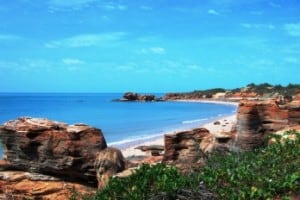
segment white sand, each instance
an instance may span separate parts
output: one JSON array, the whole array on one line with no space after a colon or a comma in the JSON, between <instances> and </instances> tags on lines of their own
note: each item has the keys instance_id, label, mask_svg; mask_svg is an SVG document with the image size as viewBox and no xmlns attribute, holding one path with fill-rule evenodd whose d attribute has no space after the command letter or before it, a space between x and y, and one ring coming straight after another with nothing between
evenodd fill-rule
<instances>
[{"instance_id":1,"label":"white sand","mask_svg":"<svg viewBox=\"0 0 300 200\"><path fill-rule=\"evenodd\" d=\"M218 118L217 118L209 123L203 125L200 127L203 127L209 130L210 132L211 133L216 135L223 132L230 132L231 129L234 124L235 124L236 120L236 114L234 114L229 116ZM160 136L162 137L159 137L150 141L144 142L141 143L137 145L129 146L123 149L121 149L124 156L124 157L137 156L145 156L148 154L145 152L140 151L142 150L135 149L135 147L143 145L147 146L150 145L164 145L164 136ZM220 125L214 125L215 120L220 122ZM173 133L177 133L175 132L177 131L173 132ZM168 133L171 134L173 134L172 133Z\"/></svg>"},{"instance_id":2,"label":"white sand","mask_svg":"<svg viewBox=\"0 0 300 200\"><path fill-rule=\"evenodd\" d=\"M238 106L239 102L229 101L214 100L202 99L201 100L197 99L189 99L185 100L173 100L171 101L184 102L194 102L207 103L220 104L229 105L233 105Z\"/></svg>"}]
</instances>

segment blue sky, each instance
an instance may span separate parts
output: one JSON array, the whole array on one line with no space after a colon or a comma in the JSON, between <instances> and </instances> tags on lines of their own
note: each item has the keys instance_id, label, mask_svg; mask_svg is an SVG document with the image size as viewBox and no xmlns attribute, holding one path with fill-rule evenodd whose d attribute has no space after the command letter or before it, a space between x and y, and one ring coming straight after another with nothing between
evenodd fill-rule
<instances>
[{"instance_id":1,"label":"blue sky","mask_svg":"<svg viewBox=\"0 0 300 200\"><path fill-rule=\"evenodd\" d=\"M0 92L122 92L127 91L150 92L188 91L216 87L233 88L240 87L252 82L257 83L268 82L276 84L300 83L300 2L296 0L163 0L119 0L115 1L93 0L0 0Z\"/></svg>"}]
</instances>

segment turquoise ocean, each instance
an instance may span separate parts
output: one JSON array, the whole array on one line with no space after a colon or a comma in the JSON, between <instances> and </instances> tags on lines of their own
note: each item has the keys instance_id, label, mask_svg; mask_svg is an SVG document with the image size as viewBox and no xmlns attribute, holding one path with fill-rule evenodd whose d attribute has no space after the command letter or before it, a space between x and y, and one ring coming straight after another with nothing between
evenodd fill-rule
<instances>
[{"instance_id":1,"label":"turquoise ocean","mask_svg":"<svg viewBox=\"0 0 300 200\"><path fill-rule=\"evenodd\" d=\"M118 146L135 141L149 140L152 138L160 136L165 133L192 128L199 127L203 124L221 117L232 114L236 112L236 106L210 103L180 102L174 102L170 101L164 102L116 102L111 100L122 97L122 93L0 93L0 125L9 120L17 119L17 117L26 116L42 118L64 122L69 124L82 123L101 129L108 144ZM0 146L0 157L2 154L2 149ZM156 94L156 96L163 96L163 94Z\"/></svg>"}]
</instances>

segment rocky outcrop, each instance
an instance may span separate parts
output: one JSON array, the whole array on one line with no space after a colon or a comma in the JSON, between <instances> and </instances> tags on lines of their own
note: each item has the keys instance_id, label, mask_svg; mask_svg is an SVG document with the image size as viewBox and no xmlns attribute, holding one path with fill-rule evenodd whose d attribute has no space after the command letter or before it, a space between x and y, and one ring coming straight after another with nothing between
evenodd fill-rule
<instances>
[{"instance_id":1,"label":"rocky outcrop","mask_svg":"<svg viewBox=\"0 0 300 200\"><path fill-rule=\"evenodd\" d=\"M185 131L174 134L169 134L165 135L165 152L163 160L164 163L169 164L175 165L183 170L188 170L203 164L203 162L206 157L205 152L211 151L213 147L214 143L214 137L210 134L208 130L204 128L198 128L190 131Z\"/></svg>"},{"instance_id":2,"label":"rocky outcrop","mask_svg":"<svg viewBox=\"0 0 300 200\"><path fill-rule=\"evenodd\" d=\"M157 98L155 95L151 94L140 94L131 92L128 92L124 93L124 94L122 99L113 100L116 101L144 101L148 102L157 101L163 101L163 99L161 98Z\"/></svg>"},{"instance_id":3,"label":"rocky outcrop","mask_svg":"<svg viewBox=\"0 0 300 200\"><path fill-rule=\"evenodd\" d=\"M19 118L19 119L7 122L2 126L0 128L0 139L2 140L4 153L4 158L8 163L8 165L4 167L11 170L18 170L41 173L64 178L66 180L78 180L93 184L97 182L94 167L94 162L97 152L106 148L106 142L101 131L101 130L82 124L72 125L67 125L63 123L52 121L46 119L28 118Z\"/></svg>"},{"instance_id":4,"label":"rocky outcrop","mask_svg":"<svg viewBox=\"0 0 300 200\"><path fill-rule=\"evenodd\" d=\"M244 100L240 102L237 115L236 136L236 141L235 145L240 149L246 149L244 150L252 149L256 147L260 147L264 143L264 139L266 135L291 126L300 125L300 99L298 94L295 99L289 103L280 106L276 100L265 100L257 101L259 100L252 101L248 100Z\"/></svg>"},{"instance_id":5,"label":"rocky outcrop","mask_svg":"<svg viewBox=\"0 0 300 200\"><path fill-rule=\"evenodd\" d=\"M124 99L130 101L137 101L138 100L138 96L140 96L136 93L130 92L126 92L123 96Z\"/></svg>"},{"instance_id":6,"label":"rocky outcrop","mask_svg":"<svg viewBox=\"0 0 300 200\"><path fill-rule=\"evenodd\" d=\"M296 136L293 131L295 131L300 132L300 125L296 126L294 126L287 128L281 130L274 133L276 135L280 135L281 137L280 142L283 143L287 140L295 140L296 138ZM268 142L268 144L272 144L276 143L276 139L275 138L271 138ZM285 133L289 132L289 134L287 134Z\"/></svg>"},{"instance_id":7,"label":"rocky outcrop","mask_svg":"<svg viewBox=\"0 0 300 200\"><path fill-rule=\"evenodd\" d=\"M0 195L0 199L4 198L17 199L31 198L36 199L68 199L76 193L78 199L78 193L83 194L90 194L95 193L97 189L97 185L102 187L108 182L109 177L125 169L125 160L120 150L107 147L106 142L101 130L82 124L68 125L60 122L52 121L45 119L24 117L16 120L6 122L0 128L0 137L4 152L3 160L0 160Z\"/></svg>"},{"instance_id":8,"label":"rocky outcrop","mask_svg":"<svg viewBox=\"0 0 300 200\"><path fill-rule=\"evenodd\" d=\"M0 174L0 199L12 199L16 200L31 199L37 199L50 200L54 199L57 200L61 200L70 199L74 194L76 197L76 199L80 199L80 196L81 195L91 195L96 192L95 188L72 182L61 181L60 179L54 177L36 173L25 172L19 171L2 171ZM78 192L80 192L79 196Z\"/></svg>"},{"instance_id":9,"label":"rocky outcrop","mask_svg":"<svg viewBox=\"0 0 300 200\"><path fill-rule=\"evenodd\" d=\"M99 152L98 151L95 162L95 166L98 182L98 188L100 189L104 187L108 182L110 177L124 170L125 168L126 163L121 151L117 149L109 147Z\"/></svg>"}]
</instances>

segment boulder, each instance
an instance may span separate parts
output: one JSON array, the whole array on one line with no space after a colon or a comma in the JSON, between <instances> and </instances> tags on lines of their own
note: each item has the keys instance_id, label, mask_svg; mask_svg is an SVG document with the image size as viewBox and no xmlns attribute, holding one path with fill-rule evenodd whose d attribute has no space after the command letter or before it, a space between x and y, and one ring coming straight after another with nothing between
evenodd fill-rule
<instances>
[{"instance_id":1,"label":"boulder","mask_svg":"<svg viewBox=\"0 0 300 200\"><path fill-rule=\"evenodd\" d=\"M97 173L98 187L99 189L103 188L108 182L110 177L124 170L126 165L125 159L123 156L121 151L115 148L109 147L101 151L99 151L96 157L95 163L96 175Z\"/></svg>"},{"instance_id":2,"label":"boulder","mask_svg":"<svg viewBox=\"0 0 300 200\"><path fill-rule=\"evenodd\" d=\"M165 153L163 159L163 163L175 165L184 171L189 170L193 168L197 168L199 165L203 165L203 162L206 157L206 153L212 150L214 145L215 139L213 135L209 133L208 129L202 128L199 128L188 131L184 131L174 134L169 134L165 135Z\"/></svg>"},{"instance_id":3,"label":"boulder","mask_svg":"<svg viewBox=\"0 0 300 200\"><path fill-rule=\"evenodd\" d=\"M156 99L155 95L139 95L138 100L141 101L155 101Z\"/></svg>"},{"instance_id":4,"label":"boulder","mask_svg":"<svg viewBox=\"0 0 300 200\"><path fill-rule=\"evenodd\" d=\"M12 199L16 200L31 199L37 199L50 200L54 199L59 200L71 199L72 195L76 195L76 199L80 199L79 193L82 195L90 195L96 193L96 189L91 187L76 183L63 181L59 179L54 177L36 173L25 172L19 171L2 171L0 174L0 199Z\"/></svg>"},{"instance_id":5,"label":"boulder","mask_svg":"<svg viewBox=\"0 0 300 200\"><path fill-rule=\"evenodd\" d=\"M130 92L126 92L123 96L124 99L130 101L134 101L138 100L138 94L136 93Z\"/></svg>"},{"instance_id":6,"label":"boulder","mask_svg":"<svg viewBox=\"0 0 300 200\"><path fill-rule=\"evenodd\" d=\"M70 125L46 119L24 117L16 120L6 122L5 124L0 127L0 136L3 146L5 165L0 166L0 168L8 170L18 170L39 173L59 177L61 180L81 182L88 184L96 185L97 181L94 167L94 163L97 152L106 148L106 142L100 129L93 128L84 124Z\"/></svg>"}]
</instances>

